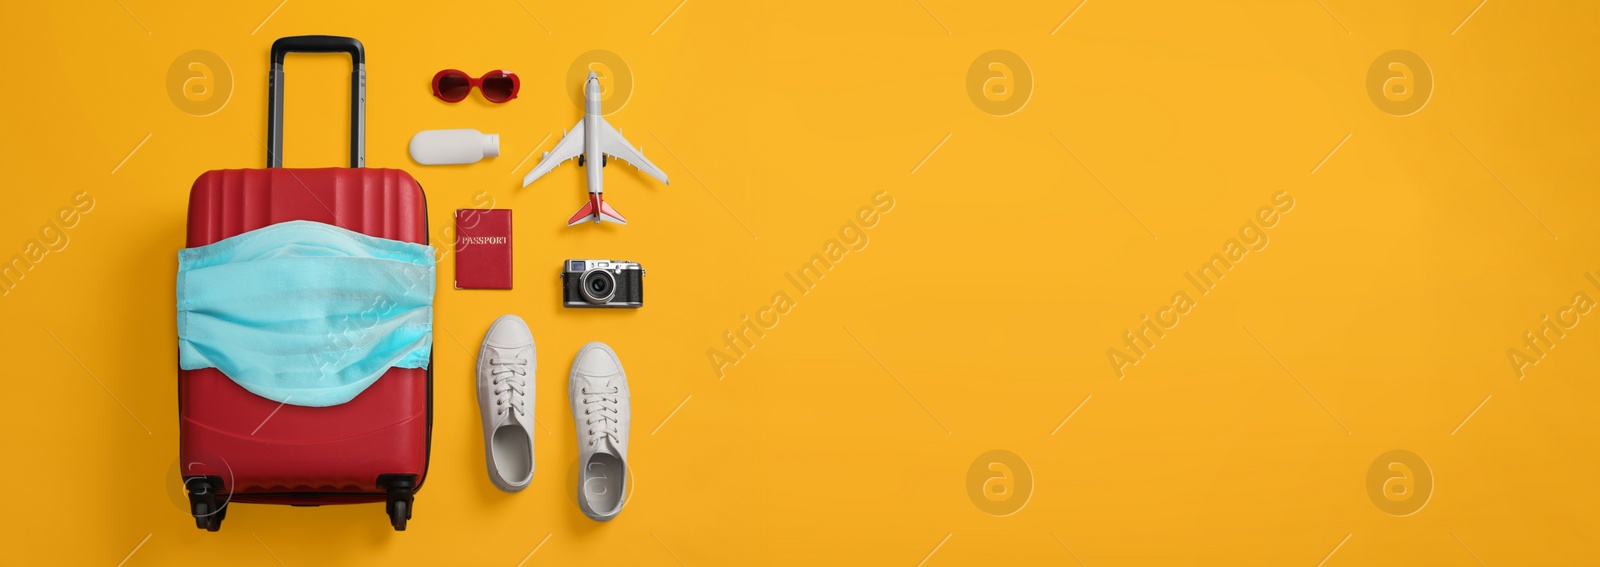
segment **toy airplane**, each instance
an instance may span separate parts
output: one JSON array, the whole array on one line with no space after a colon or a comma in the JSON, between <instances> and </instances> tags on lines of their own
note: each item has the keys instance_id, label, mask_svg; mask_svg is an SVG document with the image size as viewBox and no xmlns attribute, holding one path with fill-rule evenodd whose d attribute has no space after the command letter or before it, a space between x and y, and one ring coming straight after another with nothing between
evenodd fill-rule
<instances>
[{"instance_id":1,"label":"toy airplane","mask_svg":"<svg viewBox=\"0 0 1600 567\"><path fill-rule=\"evenodd\" d=\"M568 220L570 226L586 221L627 224L626 220L614 209L603 200L603 179L602 172L607 156L619 158L664 183L669 184L667 176L648 160L615 129L602 118L599 81L595 73L591 71L585 84L585 115L557 144L552 150L543 154L542 159L524 178L524 187L565 161L577 158L580 167L590 164L587 170L587 182L589 190L589 201ZM601 161L602 168L591 167L595 161Z\"/></svg>"}]
</instances>

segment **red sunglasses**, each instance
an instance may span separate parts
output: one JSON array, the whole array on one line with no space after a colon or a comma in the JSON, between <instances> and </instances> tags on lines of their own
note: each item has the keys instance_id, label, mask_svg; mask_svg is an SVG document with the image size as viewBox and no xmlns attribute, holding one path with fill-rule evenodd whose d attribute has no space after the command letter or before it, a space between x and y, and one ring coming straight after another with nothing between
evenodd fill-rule
<instances>
[{"instance_id":1,"label":"red sunglasses","mask_svg":"<svg viewBox=\"0 0 1600 567\"><path fill-rule=\"evenodd\" d=\"M496 70L486 73L480 78L472 78L464 72L453 69L447 69L439 72L433 77L432 88L434 96L444 101L453 103L462 101L469 95L473 87L478 87L486 100L496 103L503 103L516 98L520 88L520 81L514 72L503 70Z\"/></svg>"}]
</instances>

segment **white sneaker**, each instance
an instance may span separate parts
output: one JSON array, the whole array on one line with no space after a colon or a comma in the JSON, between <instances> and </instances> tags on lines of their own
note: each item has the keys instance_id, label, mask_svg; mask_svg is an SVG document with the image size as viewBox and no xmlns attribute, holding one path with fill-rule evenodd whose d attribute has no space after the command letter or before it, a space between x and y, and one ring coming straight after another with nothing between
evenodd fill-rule
<instances>
[{"instance_id":1,"label":"white sneaker","mask_svg":"<svg viewBox=\"0 0 1600 567\"><path fill-rule=\"evenodd\" d=\"M536 368L536 350L531 332L523 320L514 315L505 315L496 320L485 335L477 362L477 390L484 431L484 439L488 476L500 490L516 493L526 487L534 473L533 438L534 376Z\"/></svg>"},{"instance_id":2,"label":"white sneaker","mask_svg":"<svg viewBox=\"0 0 1600 567\"><path fill-rule=\"evenodd\" d=\"M569 383L569 394L578 437L580 470L579 475L578 498L580 509L590 518L597 521L606 521L616 516L624 504L627 470L626 460L631 419L630 395L624 371L614 351L604 343L592 342L582 347L574 360Z\"/></svg>"}]
</instances>

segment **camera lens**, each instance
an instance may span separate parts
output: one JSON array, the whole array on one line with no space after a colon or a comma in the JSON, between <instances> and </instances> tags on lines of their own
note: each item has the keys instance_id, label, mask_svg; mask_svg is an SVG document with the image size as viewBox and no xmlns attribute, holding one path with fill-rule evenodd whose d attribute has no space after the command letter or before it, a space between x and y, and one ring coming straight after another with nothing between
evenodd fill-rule
<instances>
[{"instance_id":1,"label":"camera lens","mask_svg":"<svg viewBox=\"0 0 1600 567\"><path fill-rule=\"evenodd\" d=\"M584 273L581 279L580 290L584 300L592 304L600 305L610 302L615 292L616 284L614 277L610 272L599 270L592 270Z\"/></svg>"}]
</instances>

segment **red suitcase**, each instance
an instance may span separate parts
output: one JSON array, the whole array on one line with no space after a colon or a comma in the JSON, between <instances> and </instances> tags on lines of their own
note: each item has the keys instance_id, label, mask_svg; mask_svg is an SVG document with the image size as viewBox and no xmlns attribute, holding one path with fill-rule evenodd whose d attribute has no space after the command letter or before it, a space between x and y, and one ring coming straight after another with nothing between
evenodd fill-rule
<instances>
[{"instance_id":1,"label":"red suitcase","mask_svg":"<svg viewBox=\"0 0 1600 567\"><path fill-rule=\"evenodd\" d=\"M217 531L230 503L261 503L303 505L384 502L394 529L403 531L412 512L414 492L421 486L427 468L431 435L432 363L426 370L393 368L350 402L332 407L308 407L280 404L248 392L215 368L179 372L180 456L184 464L183 479L198 528ZM191 188L186 246L195 247L277 223L303 219L327 223L372 236L428 244L426 200L419 184L403 170L363 168L365 85L363 45L354 38L303 36L278 39L271 49L267 169L215 170L200 175ZM346 52L352 57L352 168L282 169L282 64L288 52Z\"/></svg>"}]
</instances>

